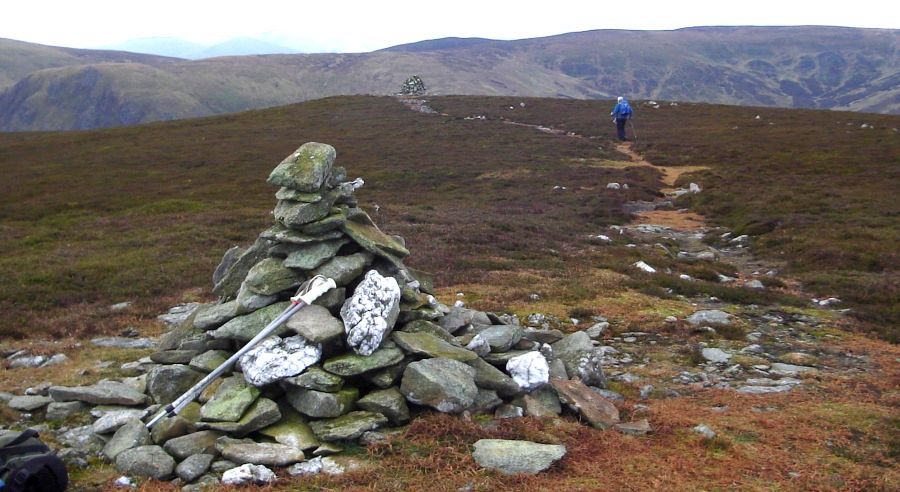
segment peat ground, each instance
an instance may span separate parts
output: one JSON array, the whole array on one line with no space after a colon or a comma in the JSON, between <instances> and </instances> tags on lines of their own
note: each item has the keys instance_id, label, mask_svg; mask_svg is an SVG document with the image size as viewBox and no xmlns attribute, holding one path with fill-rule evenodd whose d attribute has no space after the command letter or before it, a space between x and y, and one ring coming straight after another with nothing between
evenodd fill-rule
<instances>
[{"instance_id":1,"label":"peat ground","mask_svg":"<svg viewBox=\"0 0 900 492\"><path fill-rule=\"evenodd\" d=\"M343 476L285 480L273 489L422 490L578 490L609 489L892 490L898 485L898 348L854 332L873 328L889 338L896 335L890 298L896 299L896 246L859 237L897 238L896 207L884 192L897 187L897 117L696 105L638 107L638 141L632 148L653 164L706 166L681 176L675 185L698 182L704 191L678 200L667 212L689 205L711 222L665 228L637 227L661 215L630 215L629 204L663 200L664 170L636 164L616 149L606 103L512 98L434 98L427 102L444 115L412 112L392 98L353 97L329 99L236 115L87 133L0 134L0 168L8 179L0 183L0 252L3 349L26 348L34 353L65 352L73 360L55 368L2 370L0 388L17 394L44 381L68 384L118 376L118 366L148 352L98 350L85 340L96 333L116 333L130 326L149 336L163 329L154 317L175 303L209 299L209 276L224 251L233 244L248 244L269 222L275 189L263 183L271 168L303 142L317 140L336 146L339 164L367 182L357 195L384 231L404 236L413 255L408 264L435 273L441 301L462 300L477 309L544 314L563 331L590 328L602 315L611 323L598 341L614 349L605 365L625 420L647 418L654 432L639 437L591 429L569 418L492 421L426 413L385 443L345 453L362 467ZM558 466L536 477L505 477L477 468L470 455L472 442L489 436L565 444L570 452ZM801 250L771 248L780 233L808 247L846 248L844 263L801 262ZM692 311L719 308L734 315L734 326L701 331L683 321ZM75 476L77 489L108 488L117 474L110 466L96 463ZM725 232L753 234L745 248L712 240ZM702 348L719 348L733 355L728 364L706 363ZM772 364L801 361L811 372L778 375ZM810 296L840 296L846 303L825 309L812 306ZM773 135L778 124L812 140L803 145ZM791 389L757 396L735 390L752 384ZM679 259L677 252L718 251L718 260ZM871 287L873 294L853 297L860 283L827 283L847 278ZM22 416L4 408L3 425L23 425ZM798 164L753 159L765 155L793 155ZM717 432L706 440L690 430L702 422ZM656 274L641 273L631 265L640 259L658 268ZM855 258L882 252L878 270ZM849 119L875 125L873 130L837 124ZM178 490L169 484L146 483L141 490ZM831 199L821 216L814 206L823 194ZM543 126L559 133L507 124L504 120ZM108 308L121 300L134 303L122 312ZM762 280L766 289L746 288L749 279ZM609 182L628 183L628 190L606 188ZM849 305L863 322L838 311ZM798 186L801 175L819 186ZM818 147L828 156L817 169ZM869 153L851 148L857 144L875 148ZM718 275L734 277L736 282L719 283ZM796 199L778 195L796 189Z\"/></svg>"}]
</instances>

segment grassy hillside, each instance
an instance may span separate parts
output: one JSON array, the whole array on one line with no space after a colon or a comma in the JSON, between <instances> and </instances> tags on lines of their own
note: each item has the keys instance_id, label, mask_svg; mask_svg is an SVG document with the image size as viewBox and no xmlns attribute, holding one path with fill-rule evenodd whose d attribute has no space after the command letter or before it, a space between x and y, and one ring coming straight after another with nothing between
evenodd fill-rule
<instances>
[{"instance_id":1,"label":"grassy hillside","mask_svg":"<svg viewBox=\"0 0 900 492\"><path fill-rule=\"evenodd\" d=\"M839 296L863 319L873 322L876 330L896 342L900 323L900 255L896 245L900 243L900 207L894 197L900 184L900 118L894 116L691 104L663 105L658 109L637 105L635 123L639 139L635 147L656 165L704 165L713 169L688 178L703 184L705 192L680 200L679 205L693 208L738 234L755 236L755 251L771 258L788 261L789 273L800 278L809 289L820 296ZM515 111L516 120L551 125L589 135L614 131L605 118L607 106L587 101L528 100L527 111ZM451 112L477 113L496 118L513 118L507 106L518 104L519 99L498 99L494 102L465 98L447 98L437 105Z\"/></svg>"},{"instance_id":2,"label":"grassy hillside","mask_svg":"<svg viewBox=\"0 0 900 492\"><path fill-rule=\"evenodd\" d=\"M359 195L369 210L379 204L375 217L386 230L405 236L415 254L410 264L434 272L442 285L478 280L494 264L515 268L562 268L563 260L547 251L571 248L598 226L624 220L620 207L625 200L649 199L654 171L596 170L576 163L578 158L608 158L593 142L576 143L493 122L478 127L456 118L423 118L391 98L356 97L327 99L287 107L230 116L86 133L0 134L0 167L7 178L0 186L2 233L0 267L9 273L0 280L0 297L5 313L0 330L7 334L48 331L58 336L103 329L104 305L121 300L137 300L143 315L152 315L190 288L206 288L210 273L224 251L233 244L248 244L271 220L275 189L264 183L268 173L281 159L307 140L329 142L339 150L338 163L369 182ZM553 185L599 187L626 175L643 184L622 195L586 191L566 195L553 191ZM60 323L72 310L92 312L76 324Z\"/></svg>"},{"instance_id":3,"label":"grassy hillside","mask_svg":"<svg viewBox=\"0 0 900 492\"><path fill-rule=\"evenodd\" d=\"M414 253L410 264L435 273L440 286L482 281L499 270L553 278L567 275L589 261L626 262L587 255L588 235L627 218L620 208L625 201L653 199L659 174L652 169L599 167L589 164L613 157L607 102L498 98L446 97L431 102L454 116L426 117L408 110L392 98L343 97L236 115L92 132L0 135L0 169L7 178L0 185L0 266L7 274L0 279L3 333L49 332L57 335L101 331L121 324L104 306L124 300L136 300L141 316L150 316L184 296L205 296L209 275L223 252L233 244L248 244L269 222L274 190L263 181L275 164L305 141L325 141L338 148L339 163L367 181L359 197L386 230L406 236ZM704 164L713 170L693 178L706 189L690 203L717 222L753 236L761 254L788 261L790 273L799 276L816 295L836 295L888 337L897 337L897 207L891 191L897 189L898 117L682 104L654 109L637 107L638 147L656 163ZM501 123L501 116L603 137L591 140L560 137ZM496 309L529 293L516 288L485 301ZM609 192L604 185L611 180L633 184L627 192ZM488 115L488 121L464 120L466 115ZM570 278L592 285L599 279Z\"/></svg>"},{"instance_id":4,"label":"grassy hillside","mask_svg":"<svg viewBox=\"0 0 900 492\"><path fill-rule=\"evenodd\" d=\"M896 30L798 26L757 28L751 27L696 28L669 31L592 31L513 41L444 39L415 43L370 53L348 54L310 54L226 57L192 61L135 56L131 63L114 52L99 52L74 71L71 51L35 45L25 59L44 61L10 63L10 71L0 62L0 76L16 82L0 94L0 131L88 129L224 113L275 106L335 95L392 95L409 75L421 74L431 94L506 95L587 99L608 98L623 94L636 98L657 98L730 104L825 108L887 113L900 113L900 66L895 55L900 45L900 36ZM77 103L58 97L76 95Z\"/></svg>"},{"instance_id":5,"label":"grassy hillside","mask_svg":"<svg viewBox=\"0 0 900 492\"><path fill-rule=\"evenodd\" d=\"M7 39L0 38L0 90L11 86L31 73L44 69L109 62L151 64L170 62L175 59L157 56L119 51L76 49L42 45Z\"/></svg>"}]
</instances>

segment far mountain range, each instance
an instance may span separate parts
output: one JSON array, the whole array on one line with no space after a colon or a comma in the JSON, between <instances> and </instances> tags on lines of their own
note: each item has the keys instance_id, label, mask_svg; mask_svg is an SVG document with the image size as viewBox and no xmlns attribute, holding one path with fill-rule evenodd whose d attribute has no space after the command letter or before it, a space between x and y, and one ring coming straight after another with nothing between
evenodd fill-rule
<instances>
[{"instance_id":1,"label":"far mountain range","mask_svg":"<svg viewBox=\"0 0 900 492\"><path fill-rule=\"evenodd\" d=\"M900 114L900 30L800 26L792 27L708 27L663 31L599 30L512 41L471 38L447 38L402 45L367 53L268 54L190 59L119 51L64 48L0 39L0 131L91 129L243 111L336 95L357 94L391 95L410 75L420 75L431 94L504 95L593 99L610 99L620 95L639 100L685 101L764 106L815 108ZM249 41L197 56L265 50L282 51L278 45L250 47Z\"/></svg>"}]
</instances>

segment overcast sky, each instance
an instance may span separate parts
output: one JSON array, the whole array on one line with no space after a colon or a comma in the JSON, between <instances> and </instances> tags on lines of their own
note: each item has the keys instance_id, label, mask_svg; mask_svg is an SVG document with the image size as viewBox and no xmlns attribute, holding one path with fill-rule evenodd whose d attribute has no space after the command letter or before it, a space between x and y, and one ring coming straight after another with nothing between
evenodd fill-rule
<instances>
[{"instance_id":1,"label":"overcast sky","mask_svg":"<svg viewBox=\"0 0 900 492\"><path fill-rule=\"evenodd\" d=\"M245 0L238 2L226 0L5 0L0 13L0 37L44 44L94 49L142 37L176 37L209 45L230 38L268 33L270 37L332 51L369 51L397 44L451 36L517 39L596 29L625 29L654 30L706 25L830 25L895 29L900 27L900 2L887 0L830 1L766 0L738 1L730 0L643 0L623 2L547 0L538 2L475 0L448 0L436 2L426 0L310 1Z\"/></svg>"}]
</instances>

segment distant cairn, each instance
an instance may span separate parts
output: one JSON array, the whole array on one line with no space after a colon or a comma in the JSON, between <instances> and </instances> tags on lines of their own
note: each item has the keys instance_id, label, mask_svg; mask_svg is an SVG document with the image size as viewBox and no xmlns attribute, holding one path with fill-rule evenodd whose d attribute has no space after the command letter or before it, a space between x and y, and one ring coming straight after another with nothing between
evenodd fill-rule
<instances>
[{"instance_id":1,"label":"distant cairn","mask_svg":"<svg viewBox=\"0 0 900 492\"><path fill-rule=\"evenodd\" d=\"M123 366L140 375L140 386L109 381L86 387L51 387L45 403L57 414L61 406L82 402L70 411L85 412L98 403L128 407L116 422L110 414L80 429L96 447L71 443L76 458L98 452L126 475L216 483L243 472L237 466L289 467L288 473L299 473L311 458L337 453L350 441L371 442L425 412L487 413L499 418L560 415L565 405L596 427L605 428L618 423L618 412L587 386L606 387L601 364L603 353L583 331L566 336L556 329L522 327L515 316L476 311L459 305L450 308L434 299L431 277L402 263L409 254L402 238L385 234L359 206L353 193L363 185L363 179L348 180L345 168L334 166L336 151L330 145L312 142L300 146L271 172L267 182L279 186L273 224L247 248L230 248L213 275L215 302L204 304L162 337L157 351L148 358ZM334 279L337 286L290 318L280 331L245 354L234 368L177 415L158 422L149 433L141 421L154 404L168 404L225 361L283 311L300 283L316 274ZM605 411L585 411L600 405ZM274 477L271 471L255 471Z\"/></svg>"},{"instance_id":2,"label":"distant cairn","mask_svg":"<svg viewBox=\"0 0 900 492\"><path fill-rule=\"evenodd\" d=\"M422 79L417 75L413 75L407 79L401 86L399 93L399 95L418 96L426 94L427 89Z\"/></svg>"}]
</instances>

